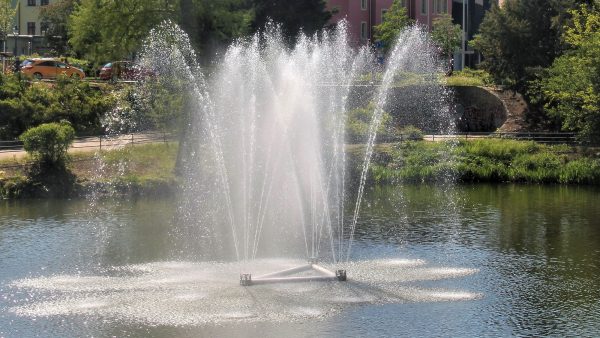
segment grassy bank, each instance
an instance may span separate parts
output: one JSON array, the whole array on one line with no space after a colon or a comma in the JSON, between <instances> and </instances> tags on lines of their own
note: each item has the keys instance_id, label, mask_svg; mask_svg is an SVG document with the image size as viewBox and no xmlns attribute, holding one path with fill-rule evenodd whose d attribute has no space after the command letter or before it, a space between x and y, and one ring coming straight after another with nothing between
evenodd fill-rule
<instances>
[{"instance_id":1,"label":"grassy bank","mask_svg":"<svg viewBox=\"0 0 600 338\"><path fill-rule=\"evenodd\" d=\"M378 183L432 182L448 180L462 182L499 182L582 184L600 184L600 155L590 151L563 145L555 146L544 145L528 141L500 140L476 140L474 141L439 142L427 142L421 141L379 145L374 155L370 179ZM360 149L354 149L350 151L359 157Z\"/></svg>"},{"instance_id":2,"label":"grassy bank","mask_svg":"<svg viewBox=\"0 0 600 338\"><path fill-rule=\"evenodd\" d=\"M177 187L177 181L174 170L178 147L176 143L158 143L142 145L128 146L121 149L106 151L99 153L81 153L73 154L67 166L68 171L51 175L42 181L31 179L28 174L30 167L28 159L10 159L0 161L0 198L71 197L84 196L92 192L109 195L143 195L173 192Z\"/></svg>"},{"instance_id":3,"label":"grassy bank","mask_svg":"<svg viewBox=\"0 0 600 338\"><path fill-rule=\"evenodd\" d=\"M505 182L567 184L600 184L600 150L581 149L563 145L549 146L527 141L501 140L483 140L442 142L413 141L376 145L369 177L370 182L382 184L436 182L442 181L463 182L487 182L498 183ZM178 188L179 182L174 172L178 147L176 143L162 144L132 145L119 150L104 151L100 154L88 153L74 154L68 166L69 173L55 173L45 182L33 182L27 175L26 159L0 160L0 198L50 197L65 197L84 196L92 191L108 195L142 195L172 193ZM349 172L350 177L357 178L360 173L364 151L364 145L349 145L347 149Z\"/></svg>"}]
</instances>

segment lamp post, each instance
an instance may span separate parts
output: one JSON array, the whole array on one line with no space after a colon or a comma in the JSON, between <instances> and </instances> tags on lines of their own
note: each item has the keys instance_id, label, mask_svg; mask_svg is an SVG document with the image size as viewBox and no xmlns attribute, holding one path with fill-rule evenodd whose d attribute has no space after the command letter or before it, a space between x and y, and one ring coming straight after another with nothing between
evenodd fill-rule
<instances>
[{"instance_id":1,"label":"lamp post","mask_svg":"<svg viewBox=\"0 0 600 338\"><path fill-rule=\"evenodd\" d=\"M14 26L13 31L13 36L15 41L14 50L13 56L16 58L17 54L17 47L18 43L19 31L18 26Z\"/></svg>"},{"instance_id":2,"label":"lamp post","mask_svg":"<svg viewBox=\"0 0 600 338\"><path fill-rule=\"evenodd\" d=\"M13 55L15 59L15 65L14 63L15 72L18 76L20 72L19 65L20 67L18 58L17 53L18 48L17 47L18 43L19 31L18 26L14 26L13 31L13 36L15 40L14 51Z\"/></svg>"}]
</instances>

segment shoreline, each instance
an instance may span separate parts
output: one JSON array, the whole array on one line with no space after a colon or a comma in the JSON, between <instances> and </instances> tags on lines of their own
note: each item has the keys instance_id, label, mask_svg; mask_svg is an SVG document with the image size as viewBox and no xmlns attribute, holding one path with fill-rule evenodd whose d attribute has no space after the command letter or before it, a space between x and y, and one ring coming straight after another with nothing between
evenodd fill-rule
<instances>
[{"instance_id":1,"label":"shoreline","mask_svg":"<svg viewBox=\"0 0 600 338\"><path fill-rule=\"evenodd\" d=\"M598 149L582 149L565 145L549 146L527 141L501 140L473 140L472 141L442 142L411 141L381 144L375 146L367 181L368 185L433 184L454 184L461 185L484 184L560 185L565 186L600 186L600 153ZM51 176L44 182L36 182L26 176L26 168L5 172L0 169L0 199L45 198L75 198L87 196L133 197L176 194L182 187L181 178L174 174L178 147L175 143L139 145L104 152L74 155L65 175ZM360 175L364 153L364 144L346 146L348 176L350 184L354 184Z\"/></svg>"}]
</instances>

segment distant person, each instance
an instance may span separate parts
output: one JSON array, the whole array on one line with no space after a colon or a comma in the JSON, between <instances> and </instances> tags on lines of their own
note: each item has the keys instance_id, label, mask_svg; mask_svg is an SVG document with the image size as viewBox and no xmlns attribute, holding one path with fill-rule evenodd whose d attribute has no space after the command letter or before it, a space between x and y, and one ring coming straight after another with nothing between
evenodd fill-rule
<instances>
[{"instance_id":1,"label":"distant person","mask_svg":"<svg viewBox=\"0 0 600 338\"><path fill-rule=\"evenodd\" d=\"M20 70L20 60L17 58L15 58L14 65L14 73L17 74Z\"/></svg>"}]
</instances>

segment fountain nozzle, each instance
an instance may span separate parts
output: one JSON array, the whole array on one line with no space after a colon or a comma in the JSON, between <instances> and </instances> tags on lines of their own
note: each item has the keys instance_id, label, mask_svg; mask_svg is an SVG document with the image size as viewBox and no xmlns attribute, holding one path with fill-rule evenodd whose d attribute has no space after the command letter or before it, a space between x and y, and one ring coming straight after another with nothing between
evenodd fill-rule
<instances>
[{"instance_id":1,"label":"fountain nozzle","mask_svg":"<svg viewBox=\"0 0 600 338\"><path fill-rule=\"evenodd\" d=\"M347 279L346 270L336 270L336 276L339 282L340 281L346 281Z\"/></svg>"},{"instance_id":2,"label":"fountain nozzle","mask_svg":"<svg viewBox=\"0 0 600 338\"><path fill-rule=\"evenodd\" d=\"M240 285L243 286L248 286L252 285L252 278L251 274L240 274Z\"/></svg>"}]
</instances>

